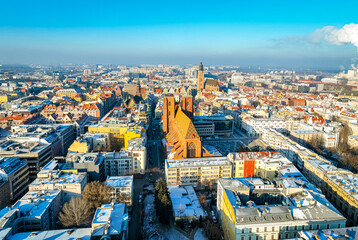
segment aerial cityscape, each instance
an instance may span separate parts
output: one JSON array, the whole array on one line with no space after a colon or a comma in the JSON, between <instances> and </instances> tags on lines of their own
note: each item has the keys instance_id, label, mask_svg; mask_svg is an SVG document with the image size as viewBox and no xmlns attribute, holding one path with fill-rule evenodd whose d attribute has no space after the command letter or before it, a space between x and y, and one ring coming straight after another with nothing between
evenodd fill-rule
<instances>
[{"instance_id":1,"label":"aerial cityscape","mask_svg":"<svg viewBox=\"0 0 358 240\"><path fill-rule=\"evenodd\" d=\"M67 1L60 2L32 1L9 1L1 3L0 32L0 239L7 240L271 240L281 239L302 240L331 240L358 239L358 23L354 23L358 2L348 1L334 6L322 1L291 3L280 1L174 2Z\"/></svg>"}]
</instances>

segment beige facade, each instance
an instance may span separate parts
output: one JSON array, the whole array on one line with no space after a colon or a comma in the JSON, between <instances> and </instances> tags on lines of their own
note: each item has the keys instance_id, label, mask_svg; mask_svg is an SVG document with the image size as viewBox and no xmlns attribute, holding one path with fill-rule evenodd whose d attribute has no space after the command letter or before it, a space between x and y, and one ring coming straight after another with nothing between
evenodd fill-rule
<instances>
[{"instance_id":1,"label":"beige facade","mask_svg":"<svg viewBox=\"0 0 358 240\"><path fill-rule=\"evenodd\" d=\"M319 187L326 196L344 215L348 220L349 224L358 224L358 188L356 183L358 182L358 176L347 170L341 169L334 166L326 159L302 146L284 136L273 129L267 129L263 135L263 141L269 146L279 151L296 165L303 173L306 178L312 183Z\"/></svg>"},{"instance_id":2,"label":"beige facade","mask_svg":"<svg viewBox=\"0 0 358 240\"><path fill-rule=\"evenodd\" d=\"M232 166L230 162L227 157L207 157L203 158L197 158L175 159L167 159L165 163L165 173L168 185L194 185L199 186L205 185L209 183L216 183L219 178L230 178L232 175Z\"/></svg>"},{"instance_id":3,"label":"beige facade","mask_svg":"<svg viewBox=\"0 0 358 240\"><path fill-rule=\"evenodd\" d=\"M70 171L66 173L66 172L58 170L43 170L38 173L38 176L36 180L32 182L29 186L29 191L34 191L57 190L61 190L63 202L67 202L73 197L80 197L87 183L87 173L79 173L75 170Z\"/></svg>"}]
</instances>

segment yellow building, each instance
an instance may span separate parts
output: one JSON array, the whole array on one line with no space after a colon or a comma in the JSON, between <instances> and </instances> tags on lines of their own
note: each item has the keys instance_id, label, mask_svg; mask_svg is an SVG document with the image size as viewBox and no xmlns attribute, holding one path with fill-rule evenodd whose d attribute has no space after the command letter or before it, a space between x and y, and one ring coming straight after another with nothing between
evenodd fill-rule
<instances>
[{"instance_id":1,"label":"yellow building","mask_svg":"<svg viewBox=\"0 0 358 240\"><path fill-rule=\"evenodd\" d=\"M142 136L142 133L144 129L141 127L130 127L132 128L128 128L124 135L124 144L125 150L128 150L128 141L133 139L138 138Z\"/></svg>"},{"instance_id":2,"label":"yellow building","mask_svg":"<svg viewBox=\"0 0 358 240\"><path fill-rule=\"evenodd\" d=\"M122 148L123 146L127 151L128 147L128 141L132 139L140 137L145 130L143 127L139 126L129 126L126 124L101 123L103 124L101 124L90 126L88 128L88 132L95 133L108 133L109 135L111 147L118 150Z\"/></svg>"},{"instance_id":3,"label":"yellow building","mask_svg":"<svg viewBox=\"0 0 358 240\"><path fill-rule=\"evenodd\" d=\"M17 94L7 94L5 95L1 95L0 98L0 104L6 102L8 102L17 98Z\"/></svg>"},{"instance_id":4,"label":"yellow building","mask_svg":"<svg viewBox=\"0 0 358 240\"><path fill-rule=\"evenodd\" d=\"M84 153L88 153L90 148L89 143L87 141L83 140L75 140L71 146L69 147L68 152Z\"/></svg>"},{"instance_id":5,"label":"yellow building","mask_svg":"<svg viewBox=\"0 0 358 240\"><path fill-rule=\"evenodd\" d=\"M74 100L78 102L79 103L83 102L82 101L82 97L80 95L75 97L74 96Z\"/></svg>"}]
</instances>

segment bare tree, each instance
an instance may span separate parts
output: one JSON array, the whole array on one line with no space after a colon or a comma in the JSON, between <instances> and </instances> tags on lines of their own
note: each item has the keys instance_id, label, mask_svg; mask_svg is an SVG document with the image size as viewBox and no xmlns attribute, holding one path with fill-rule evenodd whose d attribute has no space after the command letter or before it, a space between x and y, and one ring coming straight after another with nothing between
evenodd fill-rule
<instances>
[{"instance_id":1,"label":"bare tree","mask_svg":"<svg viewBox=\"0 0 358 240\"><path fill-rule=\"evenodd\" d=\"M213 180L210 180L208 186L210 191L214 190L213 189L213 187L214 183Z\"/></svg>"},{"instance_id":2,"label":"bare tree","mask_svg":"<svg viewBox=\"0 0 358 240\"><path fill-rule=\"evenodd\" d=\"M84 200L88 201L88 207L93 210L94 210L104 204L110 203L111 197L111 188L109 187L104 183L102 183L98 181L94 181L87 184L82 195Z\"/></svg>"},{"instance_id":3,"label":"bare tree","mask_svg":"<svg viewBox=\"0 0 358 240\"><path fill-rule=\"evenodd\" d=\"M86 201L79 197L77 198L72 198L69 202L65 203L59 215L59 219L62 225L68 227L78 227L85 226L89 224L91 220L91 212Z\"/></svg>"},{"instance_id":4,"label":"bare tree","mask_svg":"<svg viewBox=\"0 0 358 240\"><path fill-rule=\"evenodd\" d=\"M131 199L129 195L128 194L120 193L119 193L116 198L116 201L119 203L123 203L130 202Z\"/></svg>"},{"instance_id":5,"label":"bare tree","mask_svg":"<svg viewBox=\"0 0 358 240\"><path fill-rule=\"evenodd\" d=\"M200 194L198 197L198 200L200 204L201 204L203 208L205 208L207 204L207 200L205 195L204 194Z\"/></svg>"},{"instance_id":6,"label":"bare tree","mask_svg":"<svg viewBox=\"0 0 358 240\"><path fill-rule=\"evenodd\" d=\"M342 129L340 129L340 140L337 148L337 152L340 154L344 154L348 152L349 150L348 143L348 136L352 134L352 131L350 127L349 127L346 123Z\"/></svg>"}]
</instances>

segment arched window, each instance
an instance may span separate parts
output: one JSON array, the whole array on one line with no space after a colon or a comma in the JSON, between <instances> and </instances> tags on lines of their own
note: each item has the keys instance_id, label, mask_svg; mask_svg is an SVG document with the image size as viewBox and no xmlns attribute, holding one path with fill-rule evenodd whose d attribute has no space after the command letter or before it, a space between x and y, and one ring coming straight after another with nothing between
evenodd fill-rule
<instances>
[{"instance_id":1,"label":"arched window","mask_svg":"<svg viewBox=\"0 0 358 240\"><path fill-rule=\"evenodd\" d=\"M187 157L190 158L195 158L196 156L196 147L195 143L191 142L188 147L188 152Z\"/></svg>"}]
</instances>

